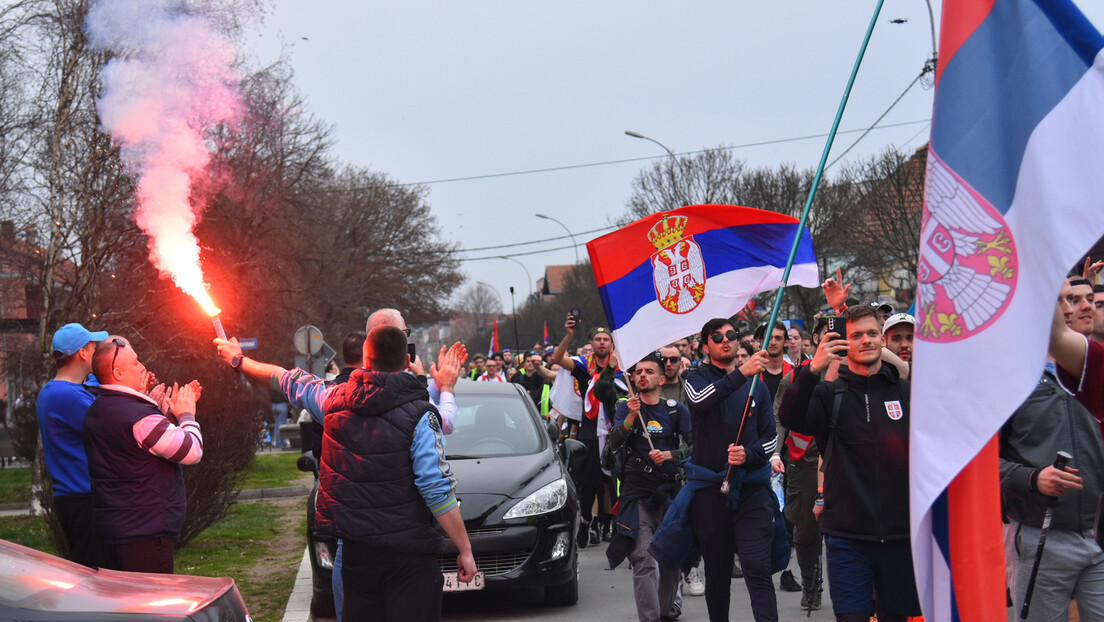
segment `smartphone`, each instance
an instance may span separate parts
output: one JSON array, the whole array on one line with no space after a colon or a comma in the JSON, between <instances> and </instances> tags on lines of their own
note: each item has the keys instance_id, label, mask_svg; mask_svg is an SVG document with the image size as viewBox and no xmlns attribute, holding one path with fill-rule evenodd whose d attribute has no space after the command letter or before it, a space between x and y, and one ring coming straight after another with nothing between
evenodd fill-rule
<instances>
[{"instance_id":1,"label":"smartphone","mask_svg":"<svg viewBox=\"0 0 1104 622\"><path fill-rule=\"evenodd\" d=\"M414 343L408 343L408 353L411 363L415 362L416 356L416 347Z\"/></svg>"},{"instance_id":2,"label":"smartphone","mask_svg":"<svg viewBox=\"0 0 1104 622\"><path fill-rule=\"evenodd\" d=\"M846 338L846 318L842 317L827 317L827 331L835 333L841 338Z\"/></svg>"},{"instance_id":3,"label":"smartphone","mask_svg":"<svg viewBox=\"0 0 1104 622\"><path fill-rule=\"evenodd\" d=\"M580 326L579 325L580 319L580 310L577 308L572 308L569 313L576 327Z\"/></svg>"}]
</instances>

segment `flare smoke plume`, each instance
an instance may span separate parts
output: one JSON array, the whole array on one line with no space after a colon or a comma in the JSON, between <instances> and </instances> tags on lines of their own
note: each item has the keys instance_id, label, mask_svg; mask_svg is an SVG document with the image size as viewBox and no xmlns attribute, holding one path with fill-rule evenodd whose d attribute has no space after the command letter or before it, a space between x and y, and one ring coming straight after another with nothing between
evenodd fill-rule
<instances>
[{"instance_id":1,"label":"flare smoke plume","mask_svg":"<svg viewBox=\"0 0 1104 622\"><path fill-rule=\"evenodd\" d=\"M192 180L204 177L210 154L203 137L212 125L233 120L240 104L235 91L239 78L233 67L236 56L231 40L217 32L203 14L180 0L96 0L90 5L85 24L90 46L114 55L102 71L103 91L97 108L104 127L120 146L124 165L137 182L136 224L149 236L150 259L163 275L169 275L178 287L195 298L211 316L218 312L206 291L200 266L199 247L193 232L199 210L190 203Z\"/></svg>"}]
</instances>

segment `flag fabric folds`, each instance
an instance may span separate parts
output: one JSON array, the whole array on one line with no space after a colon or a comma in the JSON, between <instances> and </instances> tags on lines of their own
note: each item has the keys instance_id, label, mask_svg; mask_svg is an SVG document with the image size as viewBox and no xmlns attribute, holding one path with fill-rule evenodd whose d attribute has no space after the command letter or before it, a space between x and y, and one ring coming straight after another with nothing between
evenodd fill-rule
<instances>
[{"instance_id":1,"label":"flag fabric folds","mask_svg":"<svg viewBox=\"0 0 1104 622\"><path fill-rule=\"evenodd\" d=\"M1052 315L1061 279L1104 231L1104 54L1104 40L1073 4L1066 0L948 0L944 3L919 259L915 369L913 375L910 451L912 542L919 597L928 622L1006 620L999 518L994 490L999 485L993 436L1033 387L1043 369Z\"/></svg>"},{"instance_id":2,"label":"flag fabric folds","mask_svg":"<svg viewBox=\"0 0 1104 622\"><path fill-rule=\"evenodd\" d=\"M491 339L489 347L488 357L492 356L499 351L499 339L498 322L496 317L493 322L493 326Z\"/></svg>"},{"instance_id":3,"label":"flag fabric folds","mask_svg":"<svg viewBox=\"0 0 1104 622\"><path fill-rule=\"evenodd\" d=\"M727 205L695 205L650 215L586 244L613 339L623 368L627 368L655 349L700 330L702 325L713 317L731 317L740 311L755 294L778 287L800 222L796 219L782 214L747 207ZM804 229L789 284L817 287L820 283L811 237Z\"/></svg>"}]
</instances>

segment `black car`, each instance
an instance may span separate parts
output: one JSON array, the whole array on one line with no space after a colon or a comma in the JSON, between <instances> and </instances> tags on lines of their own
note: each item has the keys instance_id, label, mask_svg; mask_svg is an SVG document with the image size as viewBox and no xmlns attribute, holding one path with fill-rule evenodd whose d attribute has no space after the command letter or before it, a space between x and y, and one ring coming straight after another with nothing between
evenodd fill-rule
<instances>
[{"instance_id":1,"label":"black car","mask_svg":"<svg viewBox=\"0 0 1104 622\"><path fill-rule=\"evenodd\" d=\"M575 534L579 528L577 495L565 462L582 459L585 448L575 440L562 441L559 429L543 420L520 384L462 381L456 387L457 414L453 433L445 437L446 454L457 483L457 495L477 566L483 574L483 582L477 589L544 587L545 603L570 606L578 600L578 566ZM319 616L333 615L332 570L337 541L314 533L313 523L317 481L308 506L308 542L313 573L312 611ZM447 551L440 556L440 567L447 576L456 572L456 548L449 541ZM299 467L307 471L315 466L307 453ZM445 590L470 589L474 586L456 586L447 580Z\"/></svg>"}]
</instances>

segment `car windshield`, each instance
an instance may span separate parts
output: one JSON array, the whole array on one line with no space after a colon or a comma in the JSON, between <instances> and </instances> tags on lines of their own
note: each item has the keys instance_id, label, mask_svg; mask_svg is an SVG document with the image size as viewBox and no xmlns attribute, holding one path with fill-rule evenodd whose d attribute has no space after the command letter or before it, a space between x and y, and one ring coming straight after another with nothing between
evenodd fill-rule
<instances>
[{"instance_id":1,"label":"car windshield","mask_svg":"<svg viewBox=\"0 0 1104 622\"><path fill-rule=\"evenodd\" d=\"M521 396L471 395L457 395L457 412L453 432L445 438L446 455L450 458L478 458L496 456L534 454L542 449L540 433Z\"/></svg>"}]
</instances>

